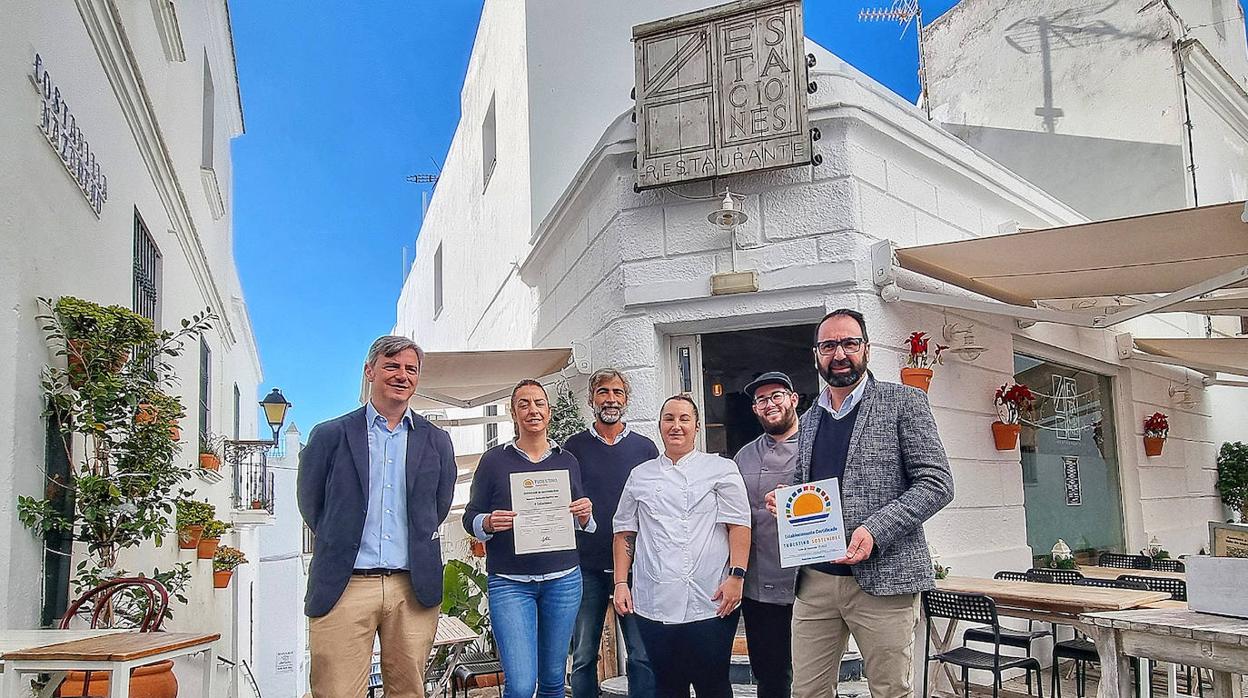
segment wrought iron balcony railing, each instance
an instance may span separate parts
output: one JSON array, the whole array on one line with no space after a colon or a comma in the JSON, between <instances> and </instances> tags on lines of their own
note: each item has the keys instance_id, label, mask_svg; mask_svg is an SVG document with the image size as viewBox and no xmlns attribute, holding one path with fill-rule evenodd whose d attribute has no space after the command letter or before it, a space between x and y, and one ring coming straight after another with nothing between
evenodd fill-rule
<instances>
[{"instance_id":1,"label":"wrought iron balcony railing","mask_svg":"<svg viewBox=\"0 0 1248 698\"><path fill-rule=\"evenodd\" d=\"M233 505L236 510L264 510L271 514L274 510L274 475L268 468L267 457L274 444L270 441L263 440L225 441L223 457L226 463L233 466Z\"/></svg>"}]
</instances>

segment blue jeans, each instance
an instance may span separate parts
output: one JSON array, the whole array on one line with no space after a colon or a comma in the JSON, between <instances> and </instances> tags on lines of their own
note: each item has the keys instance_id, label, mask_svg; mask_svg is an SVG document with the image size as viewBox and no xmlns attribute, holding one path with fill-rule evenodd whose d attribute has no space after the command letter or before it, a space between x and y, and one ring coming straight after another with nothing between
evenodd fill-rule
<instances>
[{"instance_id":1,"label":"blue jeans","mask_svg":"<svg viewBox=\"0 0 1248 698\"><path fill-rule=\"evenodd\" d=\"M582 593L580 568L567 575L544 582L519 582L492 575L487 578L491 621L504 672L505 686L502 698L533 698L535 694L539 698L560 698L564 697L565 671L568 649Z\"/></svg>"},{"instance_id":2,"label":"blue jeans","mask_svg":"<svg viewBox=\"0 0 1248 698\"><path fill-rule=\"evenodd\" d=\"M571 683L573 698L599 698L598 669L599 651L606 610L610 606L614 588L612 572L582 569L583 594L573 637ZM651 698L654 694L654 679L636 623L635 615L623 616L616 615L623 633L627 654L627 679L630 698Z\"/></svg>"}]
</instances>

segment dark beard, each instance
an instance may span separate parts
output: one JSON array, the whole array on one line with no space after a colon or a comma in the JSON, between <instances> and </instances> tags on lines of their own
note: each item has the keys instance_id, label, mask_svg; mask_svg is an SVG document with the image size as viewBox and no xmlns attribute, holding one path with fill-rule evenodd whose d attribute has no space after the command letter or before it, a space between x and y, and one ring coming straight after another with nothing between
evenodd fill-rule
<instances>
[{"instance_id":1,"label":"dark beard","mask_svg":"<svg viewBox=\"0 0 1248 698\"><path fill-rule=\"evenodd\" d=\"M857 383L862 377L865 367L859 366L851 360L847 359L845 363L849 364L851 369L848 373L840 375L833 373L833 368L838 367L835 361L829 363L823 374L825 380L831 387L848 387Z\"/></svg>"},{"instance_id":2,"label":"dark beard","mask_svg":"<svg viewBox=\"0 0 1248 698\"><path fill-rule=\"evenodd\" d=\"M796 414L795 410L787 410L785 416L784 420L774 425L762 424L764 432L772 436L777 436L785 433L793 426L796 421Z\"/></svg>"}]
</instances>

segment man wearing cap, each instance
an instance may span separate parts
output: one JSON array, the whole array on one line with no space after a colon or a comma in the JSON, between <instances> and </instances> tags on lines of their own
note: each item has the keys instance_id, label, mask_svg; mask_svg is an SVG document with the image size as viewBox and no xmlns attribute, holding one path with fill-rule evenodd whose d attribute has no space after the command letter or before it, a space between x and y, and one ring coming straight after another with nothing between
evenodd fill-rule
<instances>
[{"instance_id":1,"label":"man wearing cap","mask_svg":"<svg viewBox=\"0 0 1248 698\"><path fill-rule=\"evenodd\" d=\"M791 621L794 598L795 570L780 567L777 522L766 506L766 495L777 487L792 484L796 469L798 438L798 420L796 410L799 398L788 375L778 372L768 372L759 376L742 390L752 401L753 411L764 431L758 438L743 447L734 458L744 480L750 503L753 533L741 607L744 617L750 666L756 680L758 698L789 698L792 684Z\"/></svg>"}]
</instances>

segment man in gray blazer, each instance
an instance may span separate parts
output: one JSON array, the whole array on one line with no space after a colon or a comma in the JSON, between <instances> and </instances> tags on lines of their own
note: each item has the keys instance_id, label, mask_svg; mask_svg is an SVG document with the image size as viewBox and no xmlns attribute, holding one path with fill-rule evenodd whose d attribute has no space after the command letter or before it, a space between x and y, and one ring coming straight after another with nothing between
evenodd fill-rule
<instances>
[{"instance_id":1,"label":"man in gray blazer","mask_svg":"<svg viewBox=\"0 0 1248 698\"><path fill-rule=\"evenodd\" d=\"M839 479L845 528L851 532L845 558L800 569L793 615L794 698L826 698L835 695L840 661L852 634L863 656L872 698L907 698L913 695L913 657L915 633L919 618L919 592L933 587L934 575L922 524L952 500L954 483L925 394L921 390L876 380L867 370L870 348L865 321L859 312L841 308L826 315L817 327L814 351L818 369L827 386L814 406L799 420L796 484L834 477ZM774 492L769 496L768 507L774 511Z\"/></svg>"},{"instance_id":2,"label":"man in gray blazer","mask_svg":"<svg viewBox=\"0 0 1248 698\"><path fill-rule=\"evenodd\" d=\"M364 407L316 426L300 456L297 504L315 539L305 601L311 657L310 688L316 698L363 696L366 692L375 638L379 637L382 649L381 672L386 697L423 698L424 668L434 640L441 601L443 570L438 528L449 512L457 473L450 436L407 407L419 380L423 352L410 338L386 335L372 343L364 369L372 394Z\"/></svg>"}]
</instances>

